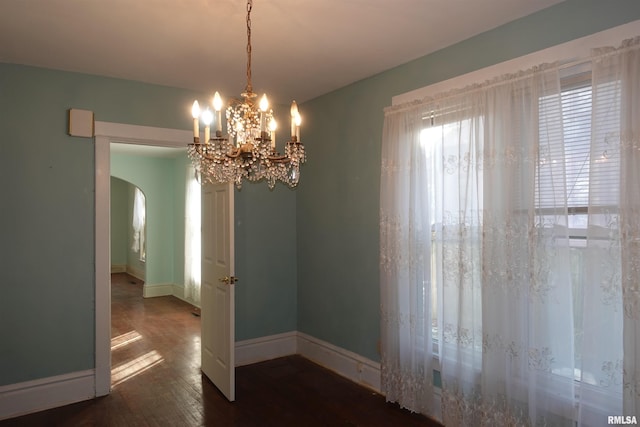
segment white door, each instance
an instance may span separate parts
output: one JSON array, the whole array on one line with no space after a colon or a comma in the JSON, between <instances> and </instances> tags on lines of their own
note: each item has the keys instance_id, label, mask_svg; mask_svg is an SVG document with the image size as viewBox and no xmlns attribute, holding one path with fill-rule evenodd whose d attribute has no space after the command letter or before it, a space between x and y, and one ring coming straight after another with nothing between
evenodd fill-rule
<instances>
[{"instance_id":1,"label":"white door","mask_svg":"<svg viewBox=\"0 0 640 427\"><path fill-rule=\"evenodd\" d=\"M203 184L202 197L202 269L201 302L201 370L231 402L235 400L235 361L234 348L235 344L234 299L235 282L234 273L234 194L232 184Z\"/></svg>"}]
</instances>

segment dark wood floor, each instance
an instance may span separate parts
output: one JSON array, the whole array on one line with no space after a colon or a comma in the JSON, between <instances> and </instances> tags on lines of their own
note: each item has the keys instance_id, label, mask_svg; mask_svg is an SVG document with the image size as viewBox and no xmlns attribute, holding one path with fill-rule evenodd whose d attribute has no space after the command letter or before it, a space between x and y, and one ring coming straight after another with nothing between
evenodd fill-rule
<instances>
[{"instance_id":1,"label":"dark wood floor","mask_svg":"<svg viewBox=\"0 0 640 427\"><path fill-rule=\"evenodd\" d=\"M191 306L173 297L142 298L142 284L124 274L113 274L112 280L112 391L110 395L92 400L0 422L1 426L273 426L439 426L435 422L385 402L383 397L351 382L299 356L290 356L236 369L236 402L230 403L200 371L200 318L193 315Z\"/></svg>"}]
</instances>

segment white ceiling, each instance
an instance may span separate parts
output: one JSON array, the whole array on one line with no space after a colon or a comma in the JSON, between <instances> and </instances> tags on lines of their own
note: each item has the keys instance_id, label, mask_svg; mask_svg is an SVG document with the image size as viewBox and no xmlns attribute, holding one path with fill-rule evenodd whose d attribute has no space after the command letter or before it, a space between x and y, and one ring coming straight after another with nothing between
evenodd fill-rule
<instances>
[{"instance_id":1,"label":"white ceiling","mask_svg":"<svg viewBox=\"0 0 640 427\"><path fill-rule=\"evenodd\" d=\"M224 96L239 96L246 84L246 2L239 0L0 0L0 62L17 63L122 78L208 92L219 90ZM292 99L302 102L424 55L554 4L563 0L254 0L252 15L252 80L255 93L268 92L273 102L286 104Z\"/></svg>"}]
</instances>

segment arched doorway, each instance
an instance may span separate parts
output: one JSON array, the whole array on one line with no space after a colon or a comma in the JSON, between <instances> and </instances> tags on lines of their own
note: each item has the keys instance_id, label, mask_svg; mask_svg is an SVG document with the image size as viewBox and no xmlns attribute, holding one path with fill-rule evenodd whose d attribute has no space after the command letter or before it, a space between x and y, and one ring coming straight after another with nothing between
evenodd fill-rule
<instances>
[{"instance_id":1,"label":"arched doorway","mask_svg":"<svg viewBox=\"0 0 640 427\"><path fill-rule=\"evenodd\" d=\"M146 278L146 255L147 251L146 226L146 198L143 190L134 183L112 175L110 180L111 188L110 196L111 200L111 207L110 211L111 217L111 241L111 273L126 273L144 282Z\"/></svg>"}]
</instances>

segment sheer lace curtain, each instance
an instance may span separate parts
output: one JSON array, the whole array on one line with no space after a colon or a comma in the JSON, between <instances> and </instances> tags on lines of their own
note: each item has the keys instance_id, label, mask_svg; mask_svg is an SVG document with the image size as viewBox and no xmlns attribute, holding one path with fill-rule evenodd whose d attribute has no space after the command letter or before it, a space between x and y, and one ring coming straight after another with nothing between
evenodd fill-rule
<instances>
[{"instance_id":1,"label":"sheer lace curtain","mask_svg":"<svg viewBox=\"0 0 640 427\"><path fill-rule=\"evenodd\" d=\"M587 282L588 290L584 305L607 306L600 320L591 316L590 328L596 328L604 334L600 343L585 340L583 353L587 354L600 346L624 350L617 353L609 350L603 360L594 360L585 370L597 371L600 385L621 390L625 415L640 417L640 43L640 38L625 41L619 49L610 48L593 50L593 124L591 180L608 183L602 188L593 188L590 193L590 203L597 208L589 216L590 269ZM598 400L597 390L586 389L584 399Z\"/></svg>"},{"instance_id":2,"label":"sheer lace curtain","mask_svg":"<svg viewBox=\"0 0 640 427\"><path fill-rule=\"evenodd\" d=\"M381 257L381 300L382 382L388 400L396 402L413 411L429 414L433 412L433 367L431 315L432 298L430 290L431 280L431 223L429 206L426 198L429 193L422 191L428 171L420 142L422 126L422 110L411 109L400 114L389 115L384 124L380 223Z\"/></svg>"},{"instance_id":3,"label":"sheer lace curtain","mask_svg":"<svg viewBox=\"0 0 640 427\"><path fill-rule=\"evenodd\" d=\"M578 169L569 162L571 146L565 140L570 138L558 66L544 66L412 104L386 109L382 151L380 227L382 334L382 387L388 399L410 409L434 416L433 369L439 370L442 378L441 403L444 424L453 426L542 425L604 425L607 415L637 415L640 377L637 364L640 266L640 155L638 149L639 88L637 58L629 47L594 60L591 152ZM588 206L570 206L570 194L577 186L588 192ZM583 212L589 219L582 232L577 229L575 212ZM437 344L436 359L432 353L432 338ZM622 87L613 98L612 85Z\"/></svg>"},{"instance_id":4,"label":"sheer lace curtain","mask_svg":"<svg viewBox=\"0 0 640 427\"><path fill-rule=\"evenodd\" d=\"M194 168L188 164L186 175L185 221L185 264L184 268L185 298L198 307L200 303L201 271L201 186L196 177Z\"/></svg>"}]
</instances>

